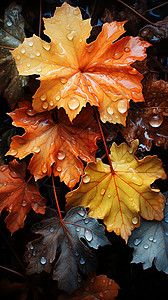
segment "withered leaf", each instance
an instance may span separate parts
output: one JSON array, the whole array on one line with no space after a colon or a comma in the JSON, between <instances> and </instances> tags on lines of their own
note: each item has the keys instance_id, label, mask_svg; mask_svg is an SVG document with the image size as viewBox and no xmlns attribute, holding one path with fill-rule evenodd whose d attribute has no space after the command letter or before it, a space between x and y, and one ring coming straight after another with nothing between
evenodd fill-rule
<instances>
[{"instance_id":1,"label":"withered leaf","mask_svg":"<svg viewBox=\"0 0 168 300\"><path fill-rule=\"evenodd\" d=\"M79 271L84 274L88 274L96 268L96 259L95 254L86 246L86 242L89 247L96 249L100 246L108 245L109 241L104 234L104 226L99 224L97 220L87 216L86 210L82 207L75 207L67 213L63 220L60 220L55 210L48 209L47 212L48 218L41 221L41 223L35 224L32 229L34 233L41 234L41 237L29 242L27 246L28 250L25 254L25 261L29 263L27 270L28 275L45 271L49 273L52 271L52 278L58 281L58 287L66 292L71 293L81 285L82 279ZM85 240L85 245L82 241L81 238Z\"/></svg>"},{"instance_id":2,"label":"withered leaf","mask_svg":"<svg viewBox=\"0 0 168 300\"><path fill-rule=\"evenodd\" d=\"M149 39L149 41L154 42L158 42L162 39L160 38L165 38L165 40L168 36L168 17L167 17L162 20L155 23L155 26L149 24L142 28L139 33L142 38Z\"/></svg>"},{"instance_id":3,"label":"withered leaf","mask_svg":"<svg viewBox=\"0 0 168 300\"><path fill-rule=\"evenodd\" d=\"M4 95L11 107L15 107L14 106L22 96L24 92L22 87L26 85L28 81L28 77L26 76L19 75L14 58L10 52L12 50L19 46L20 43L22 43L25 37L24 28L24 22L23 18L20 13L22 8L14 3L12 3L5 11L4 21L1 22L0 35L0 83L1 81L0 89L0 93ZM19 61L19 56L17 58Z\"/></svg>"}]
</instances>

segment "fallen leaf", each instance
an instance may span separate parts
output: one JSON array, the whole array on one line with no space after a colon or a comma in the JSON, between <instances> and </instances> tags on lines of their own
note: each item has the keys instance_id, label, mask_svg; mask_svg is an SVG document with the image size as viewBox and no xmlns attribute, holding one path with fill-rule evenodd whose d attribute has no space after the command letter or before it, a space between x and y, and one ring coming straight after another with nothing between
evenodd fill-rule
<instances>
[{"instance_id":1,"label":"fallen leaf","mask_svg":"<svg viewBox=\"0 0 168 300\"><path fill-rule=\"evenodd\" d=\"M67 209L78 205L82 205L85 207L89 207L89 215L95 218L103 219L108 231L114 231L117 235L121 235L123 239L127 240L132 230L140 225L140 215L149 220L155 219L160 221L163 217L162 209L164 208L165 199L163 195L149 186L158 178L166 179L166 175L163 169L161 160L156 156L148 156L141 160L135 158L134 154L138 146L138 139L132 142L130 147L125 143L123 143L118 146L114 143L112 144L110 157L114 170L114 174L112 173L109 165L105 164L99 159L97 159L97 163L89 163L85 169L85 173L79 187L66 195L67 201Z\"/></svg>"},{"instance_id":2,"label":"fallen leaf","mask_svg":"<svg viewBox=\"0 0 168 300\"><path fill-rule=\"evenodd\" d=\"M11 107L14 107L19 100L22 96L24 92L22 87L26 85L28 81L28 77L19 75L14 58L13 57L10 52L10 50L14 49L20 45L25 37L24 28L24 22L23 18L20 13L21 11L21 7L13 3L5 10L5 14L2 28L0 28L0 50L1 48L0 55L0 83L1 81L0 89L0 93L4 95ZM18 59L19 55L15 58Z\"/></svg>"},{"instance_id":3,"label":"fallen leaf","mask_svg":"<svg viewBox=\"0 0 168 300\"><path fill-rule=\"evenodd\" d=\"M45 206L46 200L41 196L35 183L31 182L25 182L26 168L26 163L19 163L15 160L11 161L13 162L9 162L9 167L8 165L4 165L0 167L0 214L4 210L8 211L9 213L5 220L8 228L12 234L20 228L24 228L24 221L28 212L32 209L37 213L45 214Z\"/></svg>"},{"instance_id":4,"label":"fallen leaf","mask_svg":"<svg viewBox=\"0 0 168 300\"><path fill-rule=\"evenodd\" d=\"M141 226L133 231L132 235L129 239L128 244L129 246L134 248L133 257L132 263L143 263L143 270L151 267L153 261L155 266L158 271L162 271L168 274L168 199L167 197L164 215L164 219L160 221L147 221L141 218ZM168 195L166 192L165 196Z\"/></svg>"},{"instance_id":5,"label":"fallen leaf","mask_svg":"<svg viewBox=\"0 0 168 300\"><path fill-rule=\"evenodd\" d=\"M58 281L58 287L66 292L71 293L80 286L82 281L81 272L84 274L88 274L96 268L96 259L95 255L87 246L97 249L101 246L110 244L107 238L104 234L104 226L99 224L97 220L87 216L86 210L82 207L75 207L68 212L63 220L60 220L55 210L47 210L48 216L49 218L43 220L39 223L33 226L33 232L41 235L41 237L29 242L27 246L28 250L25 254L25 259L29 264L27 270L28 275L45 271L49 273L52 271L53 275L52 278ZM82 241L81 238L85 240L85 245Z\"/></svg>"},{"instance_id":6,"label":"fallen leaf","mask_svg":"<svg viewBox=\"0 0 168 300\"><path fill-rule=\"evenodd\" d=\"M100 275L98 276L91 274L90 275L86 281L82 286L81 288L76 291L70 296L66 295L62 295L58 297L58 300L64 300L68 299L77 300L83 300L81 299L88 300L96 300L100 299L109 300L113 300L117 297L118 293L119 287L115 282L114 280L110 279L105 275Z\"/></svg>"},{"instance_id":7,"label":"fallen leaf","mask_svg":"<svg viewBox=\"0 0 168 300\"><path fill-rule=\"evenodd\" d=\"M168 118L166 117L168 114L168 83L163 80L156 80L150 76L144 83L143 94L144 92L145 103L136 104L136 106L132 104L132 109L130 109L128 114L126 126L125 128L120 125L120 129L121 133L128 143L132 142L134 139L138 138L140 142L141 151L150 150L152 145L152 141L158 146L160 146L166 150L168 147L168 130L167 132L168 124Z\"/></svg>"},{"instance_id":8,"label":"fallen leaf","mask_svg":"<svg viewBox=\"0 0 168 300\"><path fill-rule=\"evenodd\" d=\"M162 20L155 23L155 26L149 24L145 26L140 30L139 35L143 38L147 39L148 38L150 42L160 42L161 38L165 38L165 40L168 36L168 17L167 17Z\"/></svg>"},{"instance_id":9,"label":"fallen leaf","mask_svg":"<svg viewBox=\"0 0 168 300\"><path fill-rule=\"evenodd\" d=\"M36 112L41 112L52 109L57 106L58 108L63 107L68 115L71 122L88 102L93 106L98 106L101 120L104 122L120 123L125 124L126 117L130 99L136 102L143 101L141 81L143 77L139 72L130 66L135 60L142 60L146 57L145 50L150 44L141 40L137 37L125 37L115 42L124 32L124 22L116 22L104 24L101 32L98 36L96 40L87 45L86 40L89 37L91 29L90 20L82 20L81 12L78 7L72 7L65 2L62 6L57 8L53 17L44 20L46 30L43 32L51 38L51 43L47 43L35 35L33 37L25 39L23 44L13 51L12 53L16 60L17 66L20 74L24 75L39 74L41 82L40 87L36 92L34 96L33 107ZM19 54L20 59L17 58Z\"/></svg>"},{"instance_id":10,"label":"fallen leaf","mask_svg":"<svg viewBox=\"0 0 168 300\"><path fill-rule=\"evenodd\" d=\"M93 117L93 111L90 107L88 110L83 110L78 118L71 124L63 109L58 111L58 120L54 121L52 115L53 111L34 115L30 104L27 102L22 104L21 108L16 110L9 114L13 119L13 125L24 128L26 132L25 135L13 137L10 149L6 155L12 155L21 159L32 153L33 153L33 157L32 157L28 167L33 175L35 176L35 180L45 177L46 175L51 176L52 170L52 164L53 166L53 174L56 176L60 176L61 181L64 181L71 189L78 182L81 174L83 174L83 164L81 159L87 162L95 161L95 154L97 147L96 142L100 135L96 120Z\"/></svg>"},{"instance_id":11,"label":"fallen leaf","mask_svg":"<svg viewBox=\"0 0 168 300\"><path fill-rule=\"evenodd\" d=\"M2 123L0 126L0 165L2 165L6 163L5 159L5 155L8 150L10 146L11 138L15 133L16 130L15 129L13 126L8 124L8 125Z\"/></svg>"}]
</instances>

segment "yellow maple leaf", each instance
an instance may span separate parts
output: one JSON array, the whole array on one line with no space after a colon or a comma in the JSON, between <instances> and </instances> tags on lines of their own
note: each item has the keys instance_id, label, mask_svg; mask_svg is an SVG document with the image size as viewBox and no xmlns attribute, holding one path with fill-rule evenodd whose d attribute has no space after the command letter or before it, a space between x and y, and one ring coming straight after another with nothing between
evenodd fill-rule
<instances>
[{"instance_id":1,"label":"yellow maple leaf","mask_svg":"<svg viewBox=\"0 0 168 300\"><path fill-rule=\"evenodd\" d=\"M52 109L57 106L58 108L63 107L68 115L71 122L86 104L88 102L93 106L98 106L100 117L103 122L121 123L125 125L125 122L130 99L136 102L143 101L142 88L141 81L143 77L138 71L130 66L135 60L142 60L146 57L145 50L150 44L146 41L142 41L137 37L125 37L115 42L124 32L124 22L114 22L104 24L101 32L95 41L89 44L86 41L90 34L92 28L89 19L83 21L79 7L72 7L65 2L62 6L57 8L53 17L44 20L45 28L44 33L50 37L51 41L50 43L45 42L35 35L30 38L26 38L23 43L18 48L11 52L15 59L20 75L40 74L41 86L36 92L34 96L33 107L35 111L40 112Z\"/></svg>"},{"instance_id":2,"label":"yellow maple leaf","mask_svg":"<svg viewBox=\"0 0 168 300\"><path fill-rule=\"evenodd\" d=\"M67 209L68 209L74 206L82 205L85 207L89 207L89 215L96 218L103 219L108 231L113 231L127 241L132 229L140 226L140 216L149 220L155 219L160 221L163 217L163 210L165 201L165 197L161 194L159 190L153 189L149 185L159 178L165 179L166 175L162 166L162 162L156 155L152 156L148 156L141 160L135 158L134 154L138 146L138 139L132 142L130 147L125 143L123 143L118 146L114 143L112 144L110 157L114 172L112 172L109 165L105 164L98 158L96 163L91 163L86 166L85 173L79 187L66 195L67 201Z\"/></svg>"}]
</instances>

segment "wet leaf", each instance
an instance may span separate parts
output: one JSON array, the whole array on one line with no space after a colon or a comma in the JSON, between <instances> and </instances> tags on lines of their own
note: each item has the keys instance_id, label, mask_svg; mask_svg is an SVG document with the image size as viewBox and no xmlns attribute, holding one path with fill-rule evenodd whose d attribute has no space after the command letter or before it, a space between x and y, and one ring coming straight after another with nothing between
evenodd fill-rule
<instances>
[{"instance_id":1,"label":"wet leaf","mask_svg":"<svg viewBox=\"0 0 168 300\"><path fill-rule=\"evenodd\" d=\"M168 274L168 199L167 197L164 215L164 219L160 221L147 221L141 218L141 226L133 231L132 235L129 239L128 244L130 247L134 247L133 258L132 263L143 263L143 269L151 268L153 262L158 271L162 271ZM168 195L166 192L165 196Z\"/></svg>"},{"instance_id":2,"label":"wet leaf","mask_svg":"<svg viewBox=\"0 0 168 300\"><path fill-rule=\"evenodd\" d=\"M121 123L125 125L125 122L130 99L136 102L143 101L141 81L143 76L130 66L135 60L142 60L146 57L145 50L150 44L141 40L137 37L125 37L115 42L124 32L124 22L116 22L104 24L101 32L98 36L96 40L87 45L86 40L89 36L91 30L90 19L83 21L79 8L70 7L65 1L62 6L57 8L53 17L44 20L46 30L43 32L51 38L51 43L47 43L34 35L31 38L25 39L24 43L17 48L12 53L16 60L19 73L23 75L39 74L41 82L40 87L36 92L34 96L33 107L35 111L40 112L52 109L57 106L58 108L63 107L68 115L71 122L86 104L88 102L93 106L98 106L100 117L103 122ZM21 58L17 59L18 54Z\"/></svg>"},{"instance_id":3,"label":"wet leaf","mask_svg":"<svg viewBox=\"0 0 168 300\"><path fill-rule=\"evenodd\" d=\"M70 299L75 300L81 300L83 299L88 300L92 299L93 300L101 299L108 300L113 300L117 297L118 293L119 286L116 284L114 280L110 279L105 275L100 275L98 276L91 274L81 288L74 292L74 294L70 296L67 295L63 295L59 296L58 300Z\"/></svg>"},{"instance_id":4,"label":"wet leaf","mask_svg":"<svg viewBox=\"0 0 168 300\"><path fill-rule=\"evenodd\" d=\"M29 103L23 103L21 108L14 111L9 115L13 118L13 125L24 128L26 132L24 135L13 137L10 149L6 155L12 155L21 159L32 153L34 154L29 164L29 168L34 176L36 180L45 177L46 175L51 176L52 170L52 164L53 166L53 172L55 176L60 176L61 181L64 181L69 187L73 187L79 180L81 174L83 174L83 164L81 159L87 162L95 161L95 154L97 147L96 142L100 135L96 121L93 117L93 111L90 107L86 110L82 111L81 115L71 124L63 109L58 111L56 123L53 119L52 111L34 115L31 107Z\"/></svg>"},{"instance_id":5,"label":"wet leaf","mask_svg":"<svg viewBox=\"0 0 168 300\"><path fill-rule=\"evenodd\" d=\"M71 293L80 286L82 281L81 272L84 274L88 274L96 268L96 259L95 255L87 246L97 249L100 246L108 245L109 241L104 234L104 229L103 225L100 225L96 219L88 217L86 210L82 207L75 207L68 212L63 220L61 221L55 210L47 210L49 218L43 220L39 223L33 226L33 232L41 235L41 237L30 242L27 246L28 250L25 254L25 259L29 264L27 270L28 275L45 271L49 273L52 271L52 278L58 281L58 287L66 292ZM85 245L82 241L81 238L85 240Z\"/></svg>"},{"instance_id":6,"label":"wet leaf","mask_svg":"<svg viewBox=\"0 0 168 300\"><path fill-rule=\"evenodd\" d=\"M167 17L162 20L155 23L155 26L149 24L142 28L139 33L141 37L147 39L151 42L160 42L161 38L165 38L165 40L168 36L168 17Z\"/></svg>"},{"instance_id":7,"label":"wet leaf","mask_svg":"<svg viewBox=\"0 0 168 300\"><path fill-rule=\"evenodd\" d=\"M150 150L152 145L152 141L158 146L160 146L167 150L168 146L168 130L167 132L168 124L168 118L166 117L168 114L168 83L163 80L155 81L153 77L149 77L145 82L143 91L145 99L145 103L138 104L130 109L127 119L127 127L121 127L121 132L124 137L127 141L129 143L135 139L138 138L140 142L140 146L142 150Z\"/></svg>"},{"instance_id":8,"label":"wet leaf","mask_svg":"<svg viewBox=\"0 0 168 300\"><path fill-rule=\"evenodd\" d=\"M15 133L15 128L11 125L7 125L9 126L2 124L0 126L0 165L1 165L5 164L6 160L5 162L5 154L8 150L10 146L11 138Z\"/></svg>"},{"instance_id":9,"label":"wet leaf","mask_svg":"<svg viewBox=\"0 0 168 300\"><path fill-rule=\"evenodd\" d=\"M67 209L74 206L81 205L85 207L89 207L89 215L99 219L103 219L108 231L114 231L117 235L121 235L126 241L134 228L139 227L140 221L140 215L149 220L155 219L160 221L163 217L162 209L164 208L165 198L160 192L153 189L149 185L159 178L165 179L166 175L157 156L148 156L141 160L135 158L134 154L138 146L138 139L132 142L130 147L125 143L123 143L118 146L114 143L112 144L110 157L114 170L114 174L110 171L110 166L105 164L98 158L97 163L89 163L85 169L85 173L80 184L79 188L71 192L66 195L67 201Z\"/></svg>"},{"instance_id":10,"label":"wet leaf","mask_svg":"<svg viewBox=\"0 0 168 300\"><path fill-rule=\"evenodd\" d=\"M24 22L23 18L20 13L21 11L21 7L13 3L5 10L4 20L0 29L0 83L1 81L0 89L0 93L4 95L10 105L14 107L15 105L23 95L23 91L22 87L26 85L28 81L28 77L19 75L14 58L10 52L12 50L19 46L20 43L22 43L25 37L24 28ZM16 59L19 59L19 54Z\"/></svg>"},{"instance_id":11,"label":"wet leaf","mask_svg":"<svg viewBox=\"0 0 168 300\"><path fill-rule=\"evenodd\" d=\"M46 200L41 196L35 183L31 182L25 182L26 168L25 163L19 163L15 160L9 163L9 167L8 165L4 165L0 167L0 214L4 210L8 211L9 213L5 220L8 228L12 234L20 228L24 228L24 221L28 212L32 209L37 213L45 214L45 204Z\"/></svg>"}]
</instances>

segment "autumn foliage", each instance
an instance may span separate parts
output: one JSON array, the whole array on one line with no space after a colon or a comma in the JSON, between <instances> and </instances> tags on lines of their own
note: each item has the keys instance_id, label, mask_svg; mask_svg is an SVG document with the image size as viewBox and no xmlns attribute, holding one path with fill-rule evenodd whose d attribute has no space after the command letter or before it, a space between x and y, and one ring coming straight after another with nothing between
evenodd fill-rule
<instances>
[{"instance_id":1,"label":"autumn foliage","mask_svg":"<svg viewBox=\"0 0 168 300\"><path fill-rule=\"evenodd\" d=\"M153 142L167 150L167 103L168 87L165 81L150 75L142 86L142 81L148 68L143 61L147 56L146 50L151 44L137 36L125 36L125 21L104 23L101 31L94 41L88 42L92 28L90 19L83 20L80 9L64 2L61 7L57 7L52 18L43 18L45 28L44 33L50 40L49 42L35 35L26 39L23 27L23 22L18 5L12 4L6 11L0 44L3 50L2 59L13 64L14 72L5 65L11 77L9 86L3 76L3 87L1 91L5 95L10 94L17 85L14 81L23 81L31 87L31 75L38 75L40 85L30 99L30 94L22 97L23 91L20 85L16 98L6 97L11 107L10 117L15 131L4 157L8 161L0 166L0 213L7 211L5 222L11 234L24 227L24 222L28 213L33 209L36 214L40 213L39 220L32 228L33 233L39 236L28 243L23 262L28 263L26 275L44 272L52 273L52 279L57 280L59 289L71 294L77 290L72 296L61 294L58 299L116 299L119 287L115 282L104 275L90 275L86 281L86 275L96 270L97 260L94 249L111 244L105 234L105 229L122 237L131 247L139 245L145 236L138 238L136 234L143 224L163 224L167 221L164 212L166 200L154 180L167 178L161 159L154 155L140 155L140 150L150 150ZM56 203L56 210L50 207L47 196L42 196L40 188L46 180L52 181L52 197ZM63 185L64 195L61 199L57 190L56 181ZM164 263L160 270L168 270L168 263L165 258ZM121 142L113 142L119 132ZM19 33L14 34L17 26L21 26ZM101 156L101 142L105 150ZM64 217L61 210L62 206L66 211ZM9 15L14 23L9 23ZM99 223L100 218L105 225Z\"/></svg>"}]
</instances>

